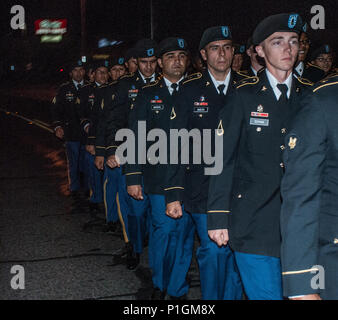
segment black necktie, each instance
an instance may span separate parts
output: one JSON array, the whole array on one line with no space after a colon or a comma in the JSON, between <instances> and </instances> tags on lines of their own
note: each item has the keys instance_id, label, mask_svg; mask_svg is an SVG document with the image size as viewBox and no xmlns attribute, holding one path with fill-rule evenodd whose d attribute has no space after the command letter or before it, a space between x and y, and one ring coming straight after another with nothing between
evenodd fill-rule
<instances>
[{"instance_id":1,"label":"black necktie","mask_svg":"<svg viewBox=\"0 0 338 320\"><path fill-rule=\"evenodd\" d=\"M217 88L219 91L219 95L224 96L224 91L225 85L223 84L219 85Z\"/></svg>"},{"instance_id":2,"label":"black necktie","mask_svg":"<svg viewBox=\"0 0 338 320\"><path fill-rule=\"evenodd\" d=\"M145 78L146 85L147 84L149 84L150 83L152 78L150 76L149 78Z\"/></svg>"},{"instance_id":3,"label":"black necktie","mask_svg":"<svg viewBox=\"0 0 338 320\"><path fill-rule=\"evenodd\" d=\"M286 103L288 101L287 94L288 88L286 84L277 84L277 87L281 93L281 95L278 101L278 102L282 103Z\"/></svg>"},{"instance_id":4,"label":"black necktie","mask_svg":"<svg viewBox=\"0 0 338 320\"><path fill-rule=\"evenodd\" d=\"M177 92L178 84L177 83L173 83L172 82L171 87L173 90L172 96L173 95L177 94L178 90Z\"/></svg>"}]
</instances>

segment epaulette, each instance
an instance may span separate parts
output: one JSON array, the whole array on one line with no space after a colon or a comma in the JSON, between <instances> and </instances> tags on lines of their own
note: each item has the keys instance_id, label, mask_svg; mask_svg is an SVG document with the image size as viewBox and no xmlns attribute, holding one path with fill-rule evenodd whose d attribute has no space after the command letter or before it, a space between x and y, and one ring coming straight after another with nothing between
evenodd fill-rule
<instances>
[{"instance_id":1,"label":"epaulette","mask_svg":"<svg viewBox=\"0 0 338 320\"><path fill-rule=\"evenodd\" d=\"M202 77L202 73L198 72L193 74L192 74L187 77L187 78L183 80L182 84L185 84L191 81L199 79Z\"/></svg>"},{"instance_id":2,"label":"epaulette","mask_svg":"<svg viewBox=\"0 0 338 320\"><path fill-rule=\"evenodd\" d=\"M249 85L254 85L258 83L259 82L259 78L256 76L252 77L248 77L244 79L243 79L237 83L236 88L237 89L238 89L244 86Z\"/></svg>"},{"instance_id":3,"label":"epaulette","mask_svg":"<svg viewBox=\"0 0 338 320\"><path fill-rule=\"evenodd\" d=\"M135 73L129 73L127 74L126 74L119 78L121 81L121 79L133 77Z\"/></svg>"},{"instance_id":4,"label":"epaulette","mask_svg":"<svg viewBox=\"0 0 338 320\"><path fill-rule=\"evenodd\" d=\"M156 81L150 83L142 87L142 89L149 87L150 87L154 86L158 84L160 80L156 80Z\"/></svg>"},{"instance_id":5,"label":"epaulette","mask_svg":"<svg viewBox=\"0 0 338 320\"><path fill-rule=\"evenodd\" d=\"M59 86L62 87L70 84L70 81L68 81L64 83Z\"/></svg>"},{"instance_id":6,"label":"epaulette","mask_svg":"<svg viewBox=\"0 0 338 320\"><path fill-rule=\"evenodd\" d=\"M108 87L114 85L118 83L118 80L114 80L116 81L109 82L108 84L104 85L105 86L103 87ZM99 87L102 88L103 86Z\"/></svg>"},{"instance_id":7,"label":"epaulette","mask_svg":"<svg viewBox=\"0 0 338 320\"><path fill-rule=\"evenodd\" d=\"M305 78L300 77L296 77L297 80L302 84L309 86L313 86L314 84L313 82Z\"/></svg>"},{"instance_id":8,"label":"epaulette","mask_svg":"<svg viewBox=\"0 0 338 320\"><path fill-rule=\"evenodd\" d=\"M91 85L93 83L87 83L83 85L82 88L86 87Z\"/></svg>"},{"instance_id":9,"label":"epaulette","mask_svg":"<svg viewBox=\"0 0 338 320\"><path fill-rule=\"evenodd\" d=\"M338 73L332 73L334 74L330 74L323 79L318 82L323 83L325 83L329 81L329 79L336 77L338 74Z\"/></svg>"},{"instance_id":10,"label":"epaulette","mask_svg":"<svg viewBox=\"0 0 338 320\"><path fill-rule=\"evenodd\" d=\"M324 70L320 68L320 67L309 62L306 64L306 68L313 67L314 67L322 71L324 71Z\"/></svg>"},{"instance_id":11,"label":"epaulette","mask_svg":"<svg viewBox=\"0 0 338 320\"><path fill-rule=\"evenodd\" d=\"M250 76L248 74L248 70L244 70L246 71L236 71L237 74L243 77L249 78Z\"/></svg>"},{"instance_id":12,"label":"epaulette","mask_svg":"<svg viewBox=\"0 0 338 320\"><path fill-rule=\"evenodd\" d=\"M324 79L318 83L322 83L316 87L313 91L314 93L323 88L329 86L336 85L338 84L338 78L338 74L334 74L336 75L329 76L331 77L329 78ZM337 79L333 79L335 77L337 77Z\"/></svg>"}]
</instances>

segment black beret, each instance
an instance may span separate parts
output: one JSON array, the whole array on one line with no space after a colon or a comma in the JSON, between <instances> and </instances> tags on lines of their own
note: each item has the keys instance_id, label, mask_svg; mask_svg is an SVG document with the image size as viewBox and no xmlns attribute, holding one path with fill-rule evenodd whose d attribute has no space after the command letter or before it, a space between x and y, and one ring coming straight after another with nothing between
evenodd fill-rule
<instances>
[{"instance_id":1,"label":"black beret","mask_svg":"<svg viewBox=\"0 0 338 320\"><path fill-rule=\"evenodd\" d=\"M242 44L235 44L234 47L235 47L234 54L244 54L246 50L246 46Z\"/></svg>"},{"instance_id":2,"label":"black beret","mask_svg":"<svg viewBox=\"0 0 338 320\"><path fill-rule=\"evenodd\" d=\"M68 68L70 72L74 69L78 67L82 67L85 68L85 63L83 63L81 59L75 59L71 61L68 64Z\"/></svg>"},{"instance_id":3,"label":"black beret","mask_svg":"<svg viewBox=\"0 0 338 320\"><path fill-rule=\"evenodd\" d=\"M205 46L211 42L215 41L224 40L232 40L232 37L230 29L228 26L214 26L216 27L211 27L205 30L200 41L199 48L199 50L203 49Z\"/></svg>"},{"instance_id":4,"label":"black beret","mask_svg":"<svg viewBox=\"0 0 338 320\"><path fill-rule=\"evenodd\" d=\"M253 44L258 45L274 33L277 32L294 32L298 34L302 33L303 27L303 23L301 18L299 14L295 13L283 13L281 14L273 15L266 18L258 24L253 34Z\"/></svg>"},{"instance_id":5,"label":"black beret","mask_svg":"<svg viewBox=\"0 0 338 320\"><path fill-rule=\"evenodd\" d=\"M317 48L313 49L310 55L310 60L312 61L316 59L319 55L324 54L329 54L333 52L331 47L327 44L325 44Z\"/></svg>"},{"instance_id":6,"label":"black beret","mask_svg":"<svg viewBox=\"0 0 338 320\"><path fill-rule=\"evenodd\" d=\"M251 36L247 41L246 46L247 50L248 49L253 45L253 41Z\"/></svg>"},{"instance_id":7,"label":"black beret","mask_svg":"<svg viewBox=\"0 0 338 320\"><path fill-rule=\"evenodd\" d=\"M125 60L126 62L130 60L132 58L136 58L137 56L136 49L137 48L134 47L130 48L126 51L125 56Z\"/></svg>"},{"instance_id":8,"label":"black beret","mask_svg":"<svg viewBox=\"0 0 338 320\"><path fill-rule=\"evenodd\" d=\"M135 46L135 52L136 58L141 58L152 57L156 55L157 44L154 40L145 38L138 41Z\"/></svg>"},{"instance_id":9,"label":"black beret","mask_svg":"<svg viewBox=\"0 0 338 320\"><path fill-rule=\"evenodd\" d=\"M184 39L180 38L173 37L169 37L161 41L158 46L157 51L157 57L161 57L164 54L168 52L179 50L187 51L188 49L186 41Z\"/></svg>"},{"instance_id":10,"label":"black beret","mask_svg":"<svg viewBox=\"0 0 338 320\"><path fill-rule=\"evenodd\" d=\"M115 57L111 60L110 67L110 68L116 65L124 65L125 60L124 57Z\"/></svg>"},{"instance_id":11,"label":"black beret","mask_svg":"<svg viewBox=\"0 0 338 320\"><path fill-rule=\"evenodd\" d=\"M91 67L93 70L94 71L99 68L102 67L110 68L109 67L109 61L107 60L95 60L91 65Z\"/></svg>"}]
</instances>

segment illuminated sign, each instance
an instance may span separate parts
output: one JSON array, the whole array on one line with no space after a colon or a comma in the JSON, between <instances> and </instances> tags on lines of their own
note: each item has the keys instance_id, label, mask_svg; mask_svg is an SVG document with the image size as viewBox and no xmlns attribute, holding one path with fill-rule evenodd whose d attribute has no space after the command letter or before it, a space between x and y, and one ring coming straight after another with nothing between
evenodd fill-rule
<instances>
[{"instance_id":1,"label":"illuminated sign","mask_svg":"<svg viewBox=\"0 0 338 320\"><path fill-rule=\"evenodd\" d=\"M65 19L40 19L35 21L35 34L38 35L61 35L66 33L67 31L67 20Z\"/></svg>"},{"instance_id":2,"label":"illuminated sign","mask_svg":"<svg viewBox=\"0 0 338 320\"><path fill-rule=\"evenodd\" d=\"M41 36L41 43L57 43L62 41L62 35L45 35Z\"/></svg>"},{"instance_id":3,"label":"illuminated sign","mask_svg":"<svg viewBox=\"0 0 338 320\"><path fill-rule=\"evenodd\" d=\"M124 42L122 41L113 40L111 41L106 38L103 38L98 41L98 48L102 48L105 47L118 45Z\"/></svg>"}]
</instances>

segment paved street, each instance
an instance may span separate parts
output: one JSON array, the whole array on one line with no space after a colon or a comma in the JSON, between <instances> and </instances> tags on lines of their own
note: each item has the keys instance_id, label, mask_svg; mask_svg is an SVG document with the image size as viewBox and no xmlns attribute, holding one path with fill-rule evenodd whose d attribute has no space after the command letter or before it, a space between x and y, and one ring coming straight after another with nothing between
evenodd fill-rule
<instances>
[{"instance_id":1,"label":"paved street","mask_svg":"<svg viewBox=\"0 0 338 320\"><path fill-rule=\"evenodd\" d=\"M35 100L37 93L14 98L7 95L1 97L0 112L0 169L0 299L4 300L21 299L122 299L132 300L136 299L147 300L151 291L151 276L147 261L147 250L142 256L141 265L134 272L126 269L123 258L113 260L113 254L119 252L124 245L121 236L104 233L97 229L83 230L83 224L89 220L89 212L74 214L66 213L71 201L68 197L66 163L65 154L62 142L57 140L48 130L49 117L47 101L50 93L46 88L42 101ZM200 299L200 292L197 267L194 259L189 275L191 286L188 299ZM14 290L11 286L11 280L16 275L11 273L11 268L17 265L23 266L25 274L25 289Z\"/></svg>"}]
</instances>

